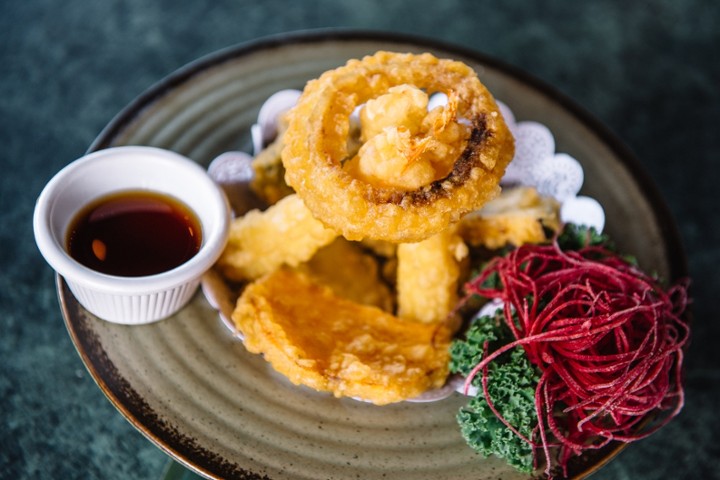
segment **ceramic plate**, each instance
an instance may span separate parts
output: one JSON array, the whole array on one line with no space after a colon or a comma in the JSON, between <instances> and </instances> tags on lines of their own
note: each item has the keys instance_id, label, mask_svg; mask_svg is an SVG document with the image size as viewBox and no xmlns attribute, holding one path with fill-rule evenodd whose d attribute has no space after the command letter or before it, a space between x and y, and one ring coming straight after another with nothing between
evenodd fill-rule
<instances>
[{"instance_id":1,"label":"ceramic plate","mask_svg":"<svg viewBox=\"0 0 720 480\"><path fill-rule=\"evenodd\" d=\"M339 399L288 384L258 356L248 354L238 340L232 337L199 291L189 305L173 317L151 325L128 327L102 321L82 309L59 277L58 289L68 330L87 368L109 399L134 426L177 461L197 473L210 478L275 479L517 479L526 478L495 458L482 459L464 444L454 416L466 399L458 394L436 404L403 403L381 407L346 399ZM306 81L348 60L383 49L412 52L429 51L439 56L456 58L473 66L489 89L512 108L518 120L539 120L555 134L557 151L569 153L584 165L586 182L582 192L601 201L607 215L606 229L624 251L636 252L642 265L672 279L684 275L685 265L675 228L660 197L634 159L608 131L558 93L501 62L468 50L412 38L353 32L316 32L271 38L213 54L191 64L161 81L121 112L100 135L90 150L131 144L155 146L177 151L205 165L224 150L250 150L250 126L255 120L260 106L269 95L284 88L302 88ZM582 477L609 459L616 448L579 459L572 467L574 477Z\"/></svg>"}]
</instances>

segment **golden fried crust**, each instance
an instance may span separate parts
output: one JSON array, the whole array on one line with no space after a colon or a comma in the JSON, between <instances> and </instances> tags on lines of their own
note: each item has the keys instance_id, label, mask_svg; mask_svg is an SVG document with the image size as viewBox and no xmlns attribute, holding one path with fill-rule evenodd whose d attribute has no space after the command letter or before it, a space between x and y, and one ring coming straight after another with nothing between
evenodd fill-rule
<instances>
[{"instance_id":1,"label":"golden fried crust","mask_svg":"<svg viewBox=\"0 0 720 480\"><path fill-rule=\"evenodd\" d=\"M379 52L361 60L351 60L344 66L328 72L308 83L297 105L290 112L282 158L286 171L286 181L298 194L317 218L349 239L372 238L400 243L422 240L445 229L466 213L479 207L499 193L499 181L514 154L514 141L492 97L471 68L461 62L439 59L429 54L414 55ZM385 92L391 87L405 84L411 85L429 92L445 92L457 99L457 117L466 119L472 125L465 146L447 175L419 188L410 191L373 184L354 177L342 164L348 159L347 139L349 131L348 118L354 108Z\"/></svg>"},{"instance_id":2,"label":"golden fried crust","mask_svg":"<svg viewBox=\"0 0 720 480\"><path fill-rule=\"evenodd\" d=\"M374 307L361 305L336 296L330 288L316 284L307 276L297 271L283 268L249 285L238 300L232 319L245 337L245 346L251 353L261 353L274 368L295 384L302 384L318 390L332 392L336 397L347 396L362 399L380 405L412 398L429 389L442 386L448 373L450 333L442 324L423 324L403 320Z\"/></svg>"},{"instance_id":3,"label":"golden fried crust","mask_svg":"<svg viewBox=\"0 0 720 480\"><path fill-rule=\"evenodd\" d=\"M489 202L479 211L466 215L459 224L459 232L468 244L475 246L483 246L490 249L498 249L509 244L519 246L528 243L540 243L547 240L546 230L557 232L560 228L559 204L554 198L541 196L533 187L518 187L504 190L500 196Z\"/></svg>"},{"instance_id":4,"label":"golden fried crust","mask_svg":"<svg viewBox=\"0 0 720 480\"><path fill-rule=\"evenodd\" d=\"M398 263L397 270L398 312L400 317L422 322L434 322L446 320L456 305L460 274L460 263L468 254L468 250L461 238L450 228L421 242L399 244L397 252Z\"/></svg>"},{"instance_id":5,"label":"golden fried crust","mask_svg":"<svg viewBox=\"0 0 720 480\"><path fill-rule=\"evenodd\" d=\"M366 305L372 305L391 313L394 308L393 294L387 284L382 281L377 259L373 255L366 253L357 242L352 242L339 237L329 245L321 249L306 263L297 267L302 271L308 274L319 283L330 287L339 296Z\"/></svg>"},{"instance_id":6,"label":"golden fried crust","mask_svg":"<svg viewBox=\"0 0 720 480\"><path fill-rule=\"evenodd\" d=\"M227 245L217 264L223 275L230 279L239 281L257 278L273 271L282 265L296 266L312 257L318 249L332 242L338 235L313 217L300 198L295 195L289 195L264 211L254 210L232 221Z\"/></svg>"},{"instance_id":7,"label":"golden fried crust","mask_svg":"<svg viewBox=\"0 0 720 480\"><path fill-rule=\"evenodd\" d=\"M285 170L281 160L281 152L283 144L283 138L286 128L286 122L280 122L278 137L253 159L252 166L254 173L250 186L254 193L268 205L273 205L283 198L294 193L294 192L284 181Z\"/></svg>"}]
</instances>

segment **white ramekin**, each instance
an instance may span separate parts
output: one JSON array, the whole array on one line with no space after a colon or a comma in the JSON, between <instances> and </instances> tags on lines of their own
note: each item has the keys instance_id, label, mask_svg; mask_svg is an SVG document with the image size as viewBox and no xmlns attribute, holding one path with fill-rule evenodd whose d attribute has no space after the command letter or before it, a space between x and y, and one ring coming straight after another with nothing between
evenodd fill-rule
<instances>
[{"instance_id":1,"label":"white ramekin","mask_svg":"<svg viewBox=\"0 0 720 480\"><path fill-rule=\"evenodd\" d=\"M200 165L174 152L151 147L129 146L110 148L89 154L68 165L53 177L40 194L35 207L33 222L35 238L41 254L57 273L62 276L77 299L88 311L105 320L125 324L143 324L166 318L182 308L194 294L202 276L218 259L226 243L231 213L226 197ZM182 201L196 213L202 227L202 244L198 253L185 263L167 272L141 277L123 277L104 274L88 268L71 258L66 249L67 230L76 213L95 199L114 192L139 189L153 191L170 195Z\"/></svg>"}]
</instances>

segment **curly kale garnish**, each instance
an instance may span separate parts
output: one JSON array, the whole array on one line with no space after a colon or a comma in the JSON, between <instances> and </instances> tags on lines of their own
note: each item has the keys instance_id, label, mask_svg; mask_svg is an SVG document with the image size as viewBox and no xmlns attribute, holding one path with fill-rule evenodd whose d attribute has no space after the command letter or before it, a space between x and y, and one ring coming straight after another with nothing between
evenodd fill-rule
<instances>
[{"instance_id":1,"label":"curly kale garnish","mask_svg":"<svg viewBox=\"0 0 720 480\"><path fill-rule=\"evenodd\" d=\"M569 223L564 225L563 229L557 237L557 243L563 251L575 251L587 247L601 247L611 252L619 253L614 243L607 234L600 233L593 227ZM620 256L629 264L637 266L638 264L636 257L626 254Z\"/></svg>"},{"instance_id":2,"label":"curly kale garnish","mask_svg":"<svg viewBox=\"0 0 720 480\"><path fill-rule=\"evenodd\" d=\"M451 357L449 371L467 377L471 371L482 359L485 353L483 345L487 342L492 349L501 343L505 343L511 340L512 334L504 323L502 308L498 310L494 315L475 318L469 326L464 338L453 341L450 348Z\"/></svg>"},{"instance_id":3,"label":"curly kale garnish","mask_svg":"<svg viewBox=\"0 0 720 480\"><path fill-rule=\"evenodd\" d=\"M538 421L535 411L535 389L539 381L539 373L528 361L523 349L519 347L501 356L488 366L488 394L494 406L506 421L526 438L531 439ZM520 471L531 473L533 469L533 448L501 422L491 410L483 393L480 374L472 381L480 390L457 415L462 435L470 446L484 456L495 455L502 458ZM492 316L485 316L475 319L467 331L464 339L454 341L451 347L451 372L467 375L477 365L484 355L484 344L488 344L490 351L511 339L511 333L502 320L502 310Z\"/></svg>"},{"instance_id":4,"label":"curly kale garnish","mask_svg":"<svg viewBox=\"0 0 720 480\"><path fill-rule=\"evenodd\" d=\"M578 250L585 247L594 246L602 246L611 250L616 250L608 235L599 233L594 227L569 223L564 225L562 232L557 236L557 242L563 251L574 250Z\"/></svg>"}]
</instances>

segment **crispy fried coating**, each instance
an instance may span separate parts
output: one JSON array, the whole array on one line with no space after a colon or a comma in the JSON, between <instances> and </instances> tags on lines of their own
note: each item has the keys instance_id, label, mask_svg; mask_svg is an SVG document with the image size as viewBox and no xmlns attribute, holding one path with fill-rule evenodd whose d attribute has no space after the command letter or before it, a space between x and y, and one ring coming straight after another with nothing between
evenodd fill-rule
<instances>
[{"instance_id":1,"label":"crispy fried coating","mask_svg":"<svg viewBox=\"0 0 720 480\"><path fill-rule=\"evenodd\" d=\"M282 265L296 266L312 257L318 249L330 243L337 237L337 233L327 228L315 218L297 195L289 195L265 211L253 210L232 221L227 245L217 264L223 275L232 280L238 281L258 278L278 268Z\"/></svg>"},{"instance_id":2,"label":"crispy fried coating","mask_svg":"<svg viewBox=\"0 0 720 480\"><path fill-rule=\"evenodd\" d=\"M431 112L427 111L429 98L425 91L410 85L399 85L389 89L387 93L369 101L361 108L361 139L366 139L357 156L342 166L359 179L381 187L388 187L408 191L417 189L449 174L454 160L461 154L470 133L469 125L457 122L458 95L453 91L447 105L435 107Z\"/></svg>"},{"instance_id":3,"label":"crispy fried coating","mask_svg":"<svg viewBox=\"0 0 720 480\"><path fill-rule=\"evenodd\" d=\"M420 242L399 244L397 252L397 274L398 316L421 322L434 322L446 320L457 303L459 282L461 271L461 263L468 255L468 249L460 236L456 234L453 227Z\"/></svg>"},{"instance_id":4,"label":"crispy fried coating","mask_svg":"<svg viewBox=\"0 0 720 480\"><path fill-rule=\"evenodd\" d=\"M283 198L294 193L293 189L286 184L284 179L285 169L281 160L281 152L283 145L283 137L288 124L282 116L278 125L278 135L274 141L263 150L253 159L252 166L254 173L250 186L254 193L268 205L273 205Z\"/></svg>"},{"instance_id":5,"label":"crispy fried coating","mask_svg":"<svg viewBox=\"0 0 720 480\"><path fill-rule=\"evenodd\" d=\"M376 255L380 257L387 258L391 258L395 257L397 248L397 244L385 241L375 240L366 238L360 242L363 246L371 251Z\"/></svg>"},{"instance_id":6,"label":"crispy fried coating","mask_svg":"<svg viewBox=\"0 0 720 480\"><path fill-rule=\"evenodd\" d=\"M370 100L365 105L360 112L361 140L365 142L377 135L381 135L387 128L402 127L412 133L419 133L423 120L427 114L428 103L429 99L427 93L411 85L405 84L389 88L387 93Z\"/></svg>"},{"instance_id":7,"label":"crispy fried coating","mask_svg":"<svg viewBox=\"0 0 720 480\"><path fill-rule=\"evenodd\" d=\"M366 253L358 243L349 241L339 237L329 245L319 250L309 261L297 268L313 277L318 283L329 286L337 295L364 305L372 305L391 313L394 308L394 301L393 294L388 286L381 278L378 261L373 255Z\"/></svg>"},{"instance_id":8,"label":"crispy fried coating","mask_svg":"<svg viewBox=\"0 0 720 480\"><path fill-rule=\"evenodd\" d=\"M331 392L338 397L347 396L362 399L380 405L412 398L429 389L443 386L448 372L450 334L442 324L423 324L401 319L374 307L361 305L339 297L328 287L319 285L301 272L283 268L250 284L239 298L233 317L236 326L244 335L245 346L251 353L261 353L274 368L295 384L302 384L317 390Z\"/></svg>"},{"instance_id":9,"label":"crispy fried coating","mask_svg":"<svg viewBox=\"0 0 720 480\"><path fill-rule=\"evenodd\" d=\"M498 249L509 244L517 246L527 243L539 243L547 240L546 230L557 232L560 228L561 224L559 216L559 204L554 198L542 196L533 187L517 187L503 190L500 196L489 202L479 211L466 215L460 223L459 232L468 244L475 246L483 246L490 249Z\"/></svg>"},{"instance_id":10,"label":"crispy fried coating","mask_svg":"<svg viewBox=\"0 0 720 480\"><path fill-rule=\"evenodd\" d=\"M418 55L379 52L359 60L351 60L344 66L326 73L308 83L298 103L288 114L289 124L282 153L286 181L296 191L316 217L350 240L369 238L397 242L420 241L442 231L466 213L480 207L499 192L499 181L514 153L514 141L492 97L469 66L457 61L439 59L427 53ZM405 186L394 181L382 181L383 168L368 165L364 175L357 175L358 169L348 149L349 117L355 108L387 93L391 87L407 85L430 93L444 92L453 100L447 109L430 111L422 120L416 134L408 124L383 128L361 147L372 151L363 153L368 163L379 154L391 162L386 172L402 174L402 158L407 157L410 172L417 161L430 161L434 172L429 176L423 166ZM403 118L417 114L412 97L406 107L393 107L393 115ZM405 104L389 98L391 105ZM444 176L435 178L441 170Z\"/></svg>"}]
</instances>

